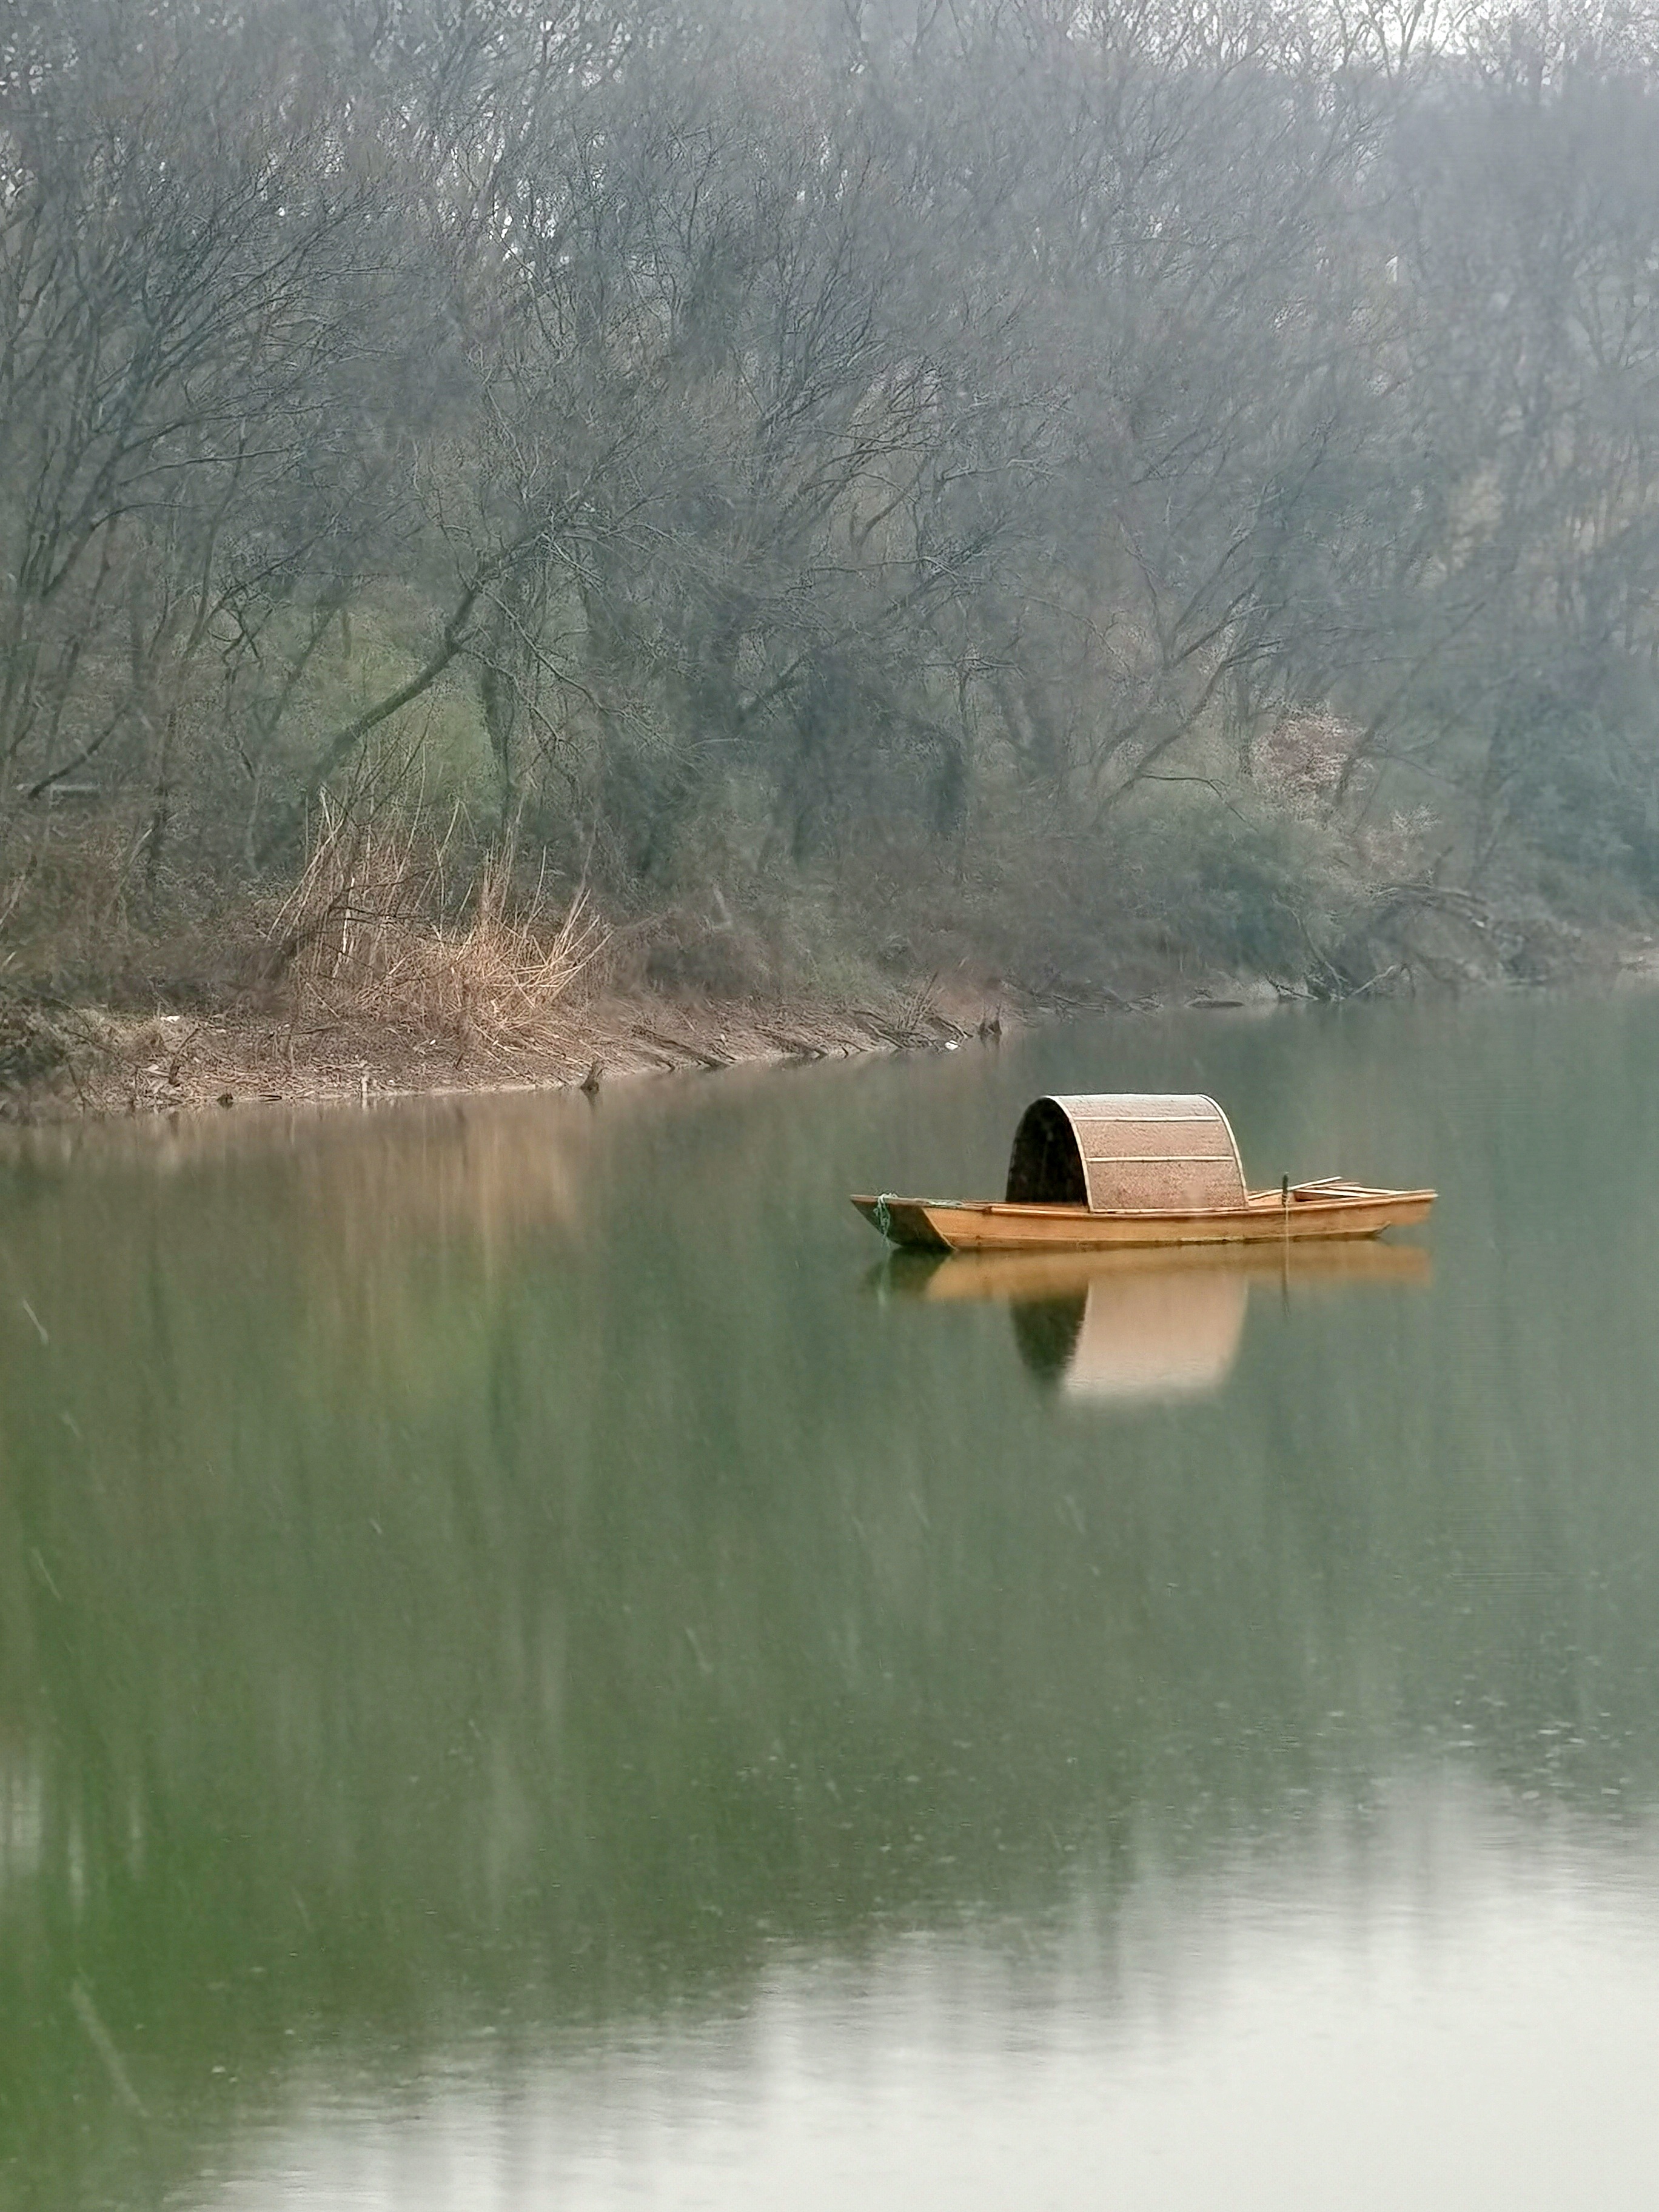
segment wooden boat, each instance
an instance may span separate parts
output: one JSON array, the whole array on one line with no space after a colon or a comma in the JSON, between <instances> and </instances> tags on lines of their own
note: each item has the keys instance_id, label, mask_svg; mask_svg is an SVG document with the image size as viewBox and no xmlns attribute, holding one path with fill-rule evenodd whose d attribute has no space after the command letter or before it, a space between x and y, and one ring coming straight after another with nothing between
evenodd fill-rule
<instances>
[{"instance_id":1,"label":"wooden boat","mask_svg":"<svg viewBox=\"0 0 1659 2212\"><path fill-rule=\"evenodd\" d=\"M1364 1238L1424 1220L1435 1201L1435 1191L1377 1188L1334 1176L1255 1192L1248 1188L1231 1124L1214 1100L1196 1095L1101 1094L1048 1097L1028 1106L1015 1133L1005 1200L982 1202L854 1194L854 1206L894 1245L934 1251L1084 1250L1118 1247L1259 1243Z\"/></svg>"}]
</instances>

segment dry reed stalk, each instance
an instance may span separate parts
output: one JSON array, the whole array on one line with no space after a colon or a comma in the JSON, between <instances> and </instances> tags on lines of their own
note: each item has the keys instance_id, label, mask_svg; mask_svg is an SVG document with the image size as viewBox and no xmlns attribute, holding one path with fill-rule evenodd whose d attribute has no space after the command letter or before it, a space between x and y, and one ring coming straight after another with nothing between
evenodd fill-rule
<instances>
[{"instance_id":1,"label":"dry reed stalk","mask_svg":"<svg viewBox=\"0 0 1659 2212\"><path fill-rule=\"evenodd\" d=\"M337 805L325 793L319 804L318 824L301 878L273 918L269 934L277 942L281 968L313 983L365 979L385 969L387 943L395 932L417 927L441 899L444 861L456 817L424 863L416 856L417 833L411 824L384 830L373 811L362 816L349 804Z\"/></svg>"},{"instance_id":2,"label":"dry reed stalk","mask_svg":"<svg viewBox=\"0 0 1659 2212\"><path fill-rule=\"evenodd\" d=\"M464 1056L468 1050L520 1051L538 1043L553 1010L607 947L611 933L581 888L552 927L541 884L523 910L512 912L513 848L510 841L485 852L465 903L468 919L460 925L445 923L445 866L457 817L434 848L423 850L413 827L360 821L324 800L319 830L301 878L270 925L283 963L301 993L318 1000L337 1018L350 1007L381 1024L448 1042Z\"/></svg>"}]
</instances>

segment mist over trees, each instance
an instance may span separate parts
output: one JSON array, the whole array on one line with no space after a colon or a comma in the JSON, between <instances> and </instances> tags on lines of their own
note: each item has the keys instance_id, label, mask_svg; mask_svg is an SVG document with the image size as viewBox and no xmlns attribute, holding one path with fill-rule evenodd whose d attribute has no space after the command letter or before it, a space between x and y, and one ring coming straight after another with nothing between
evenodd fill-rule
<instances>
[{"instance_id":1,"label":"mist over trees","mask_svg":"<svg viewBox=\"0 0 1659 2212\"><path fill-rule=\"evenodd\" d=\"M60 963L292 881L325 804L451 823L626 913L655 915L660 973L722 987L753 981L782 933L811 954L819 915L852 915L868 949L932 927L1059 969L1139 933L1335 990L1399 965L1422 918L1481 933L1522 973L1538 915L1631 916L1659 889L1659 15L1600 5L1512 11L1052 0L11 0L0 25L0 940L18 958L78 915Z\"/></svg>"}]
</instances>

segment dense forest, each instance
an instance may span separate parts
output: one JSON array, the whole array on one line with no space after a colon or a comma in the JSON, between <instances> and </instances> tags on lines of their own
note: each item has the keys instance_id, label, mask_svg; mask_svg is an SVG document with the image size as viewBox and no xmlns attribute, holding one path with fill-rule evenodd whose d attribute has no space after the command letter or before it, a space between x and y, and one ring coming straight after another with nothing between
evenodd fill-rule
<instances>
[{"instance_id":1,"label":"dense forest","mask_svg":"<svg viewBox=\"0 0 1659 2212\"><path fill-rule=\"evenodd\" d=\"M1659 15L1599 4L1437 13L1432 0L7 0L0 37L0 959L13 982L121 994L270 984L356 927L543 929L573 964L609 930L642 977L718 994L966 959L1051 984L1185 957L1331 995L1470 968L1535 974L1571 933L1642 926L1659 880Z\"/></svg>"}]
</instances>

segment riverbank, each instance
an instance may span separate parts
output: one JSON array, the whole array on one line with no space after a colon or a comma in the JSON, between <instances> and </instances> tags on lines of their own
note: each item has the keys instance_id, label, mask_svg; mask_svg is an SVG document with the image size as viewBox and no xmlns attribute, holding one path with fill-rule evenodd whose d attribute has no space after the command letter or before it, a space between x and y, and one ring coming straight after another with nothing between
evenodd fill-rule
<instances>
[{"instance_id":1,"label":"riverbank","mask_svg":"<svg viewBox=\"0 0 1659 2212\"><path fill-rule=\"evenodd\" d=\"M620 925L601 915L583 894L546 916L529 893L512 909L503 865L483 865L462 916L418 917L404 872L387 885L354 863L336 882L318 860L281 905L252 910L234 901L191 932L40 935L0 987L0 1119L26 1121L506 1090L595 1087L633 1075L914 1048L940 1049L1066 1015L1453 994L1499 985L1607 984L1625 975L1653 979L1659 957L1653 933L1607 920L1572 921L1531 902L1491 903L1429 884L1382 883L1355 895L1347 933L1323 953L1312 935L1254 961L1222 951L1200 915L1085 915L1072 905L1029 921L962 899L846 897L813 918L799 905L763 918L668 914Z\"/></svg>"},{"instance_id":2,"label":"riverbank","mask_svg":"<svg viewBox=\"0 0 1659 2212\"><path fill-rule=\"evenodd\" d=\"M142 1014L22 994L0 996L0 1119L23 1121L230 1108L254 1103L309 1103L508 1090L596 1087L627 1077L764 1062L805 1062L882 1050L950 1050L1070 1012L1151 1011L1162 1006L1271 1006L1284 994L1267 981L1170 975L1162 988L1130 996L1096 984L1027 986L995 979L929 977L867 994L860 1004L814 993L737 1000L653 991L602 989L550 1009L532 1034L505 1038L481 1022L470 1036L411 1036L406 1026L361 1008L322 1021L283 1007Z\"/></svg>"},{"instance_id":3,"label":"riverbank","mask_svg":"<svg viewBox=\"0 0 1659 2212\"><path fill-rule=\"evenodd\" d=\"M173 1111L267 1102L304 1103L490 1090L598 1086L619 1077L771 1060L805 1061L876 1049L952 1045L983 1029L994 1033L1019 1017L979 994L931 994L862 1008L818 1002L720 1004L635 993L601 994L579 1006L553 1009L530 1039L414 1037L363 1012L333 1022L294 1021L279 1013L134 1014L16 999L0 1003L0 1117L17 1121Z\"/></svg>"},{"instance_id":4,"label":"riverbank","mask_svg":"<svg viewBox=\"0 0 1659 2212\"><path fill-rule=\"evenodd\" d=\"M362 1003L332 1009L296 1000L235 1004L201 1012L123 1011L37 993L0 993L0 1121L21 1122L234 1108L252 1103L318 1103L459 1092L599 1087L618 1079L767 1062L805 1062L878 1051L954 1048L1068 1014L1268 1007L1317 996L1275 979L1199 970L1173 959L1162 972L1143 959L1115 988L1089 979L1021 982L970 969L870 988L856 1000L811 990L741 998L640 988L581 990L547 1009L532 1027L504 1031L484 1018L430 1036L414 1034L408 1021ZM1644 936L1611 933L1580 939L1532 984L1652 982L1659 973L1659 947ZM1423 988L1410 975L1380 976L1372 996ZM1462 988L1516 981L1497 969L1460 976Z\"/></svg>"}]
</instances>

